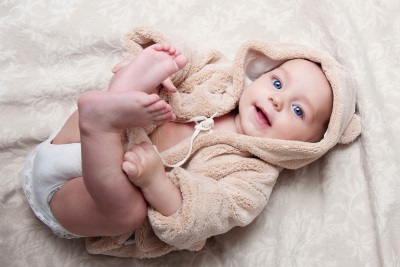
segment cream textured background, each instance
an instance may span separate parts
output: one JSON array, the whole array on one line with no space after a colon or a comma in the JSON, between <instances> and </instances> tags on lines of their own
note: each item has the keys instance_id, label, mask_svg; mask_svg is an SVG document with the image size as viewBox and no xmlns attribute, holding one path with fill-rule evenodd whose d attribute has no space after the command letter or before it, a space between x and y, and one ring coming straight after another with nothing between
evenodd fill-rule
<instances>
[{"instance_id":1,"label":"cream textured background","mask_svg":"<svg viewBox=\"0 0 400 267\"><path fill-rule=\"evenodd\" d=\"M170 1L152 0L143 1L25 0L1 0L0 6L0 266L400 266L400 144L398 134L400 128L400 2L396 0L343 0L333 1L311 0L237 0ZM85 250L83 240L64 240L55 236L34 216L22 194L20 173L26 156L33 147L61 125L76 107L75 102L80 93L93 89L106 89L111 75L110 69L124 56L119 40L124 33L138 25L147 25L176 34L201 47L217 48L231 59L239 45L248 39L261 39L266 41L298 43L329 51L353 73L358 90L358 108L363 124L363 136L350 146L339 146L319 161L299 171L284 171L264 212L248 227L234 229L228 233L211 239L201 252L175 252L160 258L148 260L124 259L90 255Z\"/></svg>"}]
</instances>

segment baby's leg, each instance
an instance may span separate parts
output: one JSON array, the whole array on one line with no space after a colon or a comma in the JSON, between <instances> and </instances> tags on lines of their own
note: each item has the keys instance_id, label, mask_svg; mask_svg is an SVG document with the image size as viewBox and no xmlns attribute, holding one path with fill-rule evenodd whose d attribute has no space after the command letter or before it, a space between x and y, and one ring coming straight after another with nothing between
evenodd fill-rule
<instances>
[{"instance_id":1,"label":"baby's leg","mask_svg":"<svg viewBox=\"0 0 400 267\"><path fill-rule=\"evenodd\" d=\"M187 62L187 58L183 55L174 47L167 44L155 44L143 50L134 58L121 63L114 68L115 74L112 79L109 86L109 91L121 91L134 90L149 93L154 93L156 87L162 83L166 89L173 92L176 90L172 83L170 82L169 77L184 67Z\"/></svg>"},{"instance_id":2,"label":"baby's leg","mask_svg":"<svg viewBox=\"0 0 400 267\"><path fill-rule=\"evenodd\" d=\"M159 123L170 117L172 113L169 107L164 101L160 101L157 95L149 95L145 93L133 91L125 92L95 92L83 94L78 102L79 112L79 119L80 139L82 147L82 166L83 176L71 180L55 193L50 203L51 209L56 219L68 230L76 234L86 236L117 235L129 232L140 226L146 217L147 206L140 190L131 183L121 168L124 153L121 141L121 128L140 126L150 123Z\"/></svg>"}]
</instances>

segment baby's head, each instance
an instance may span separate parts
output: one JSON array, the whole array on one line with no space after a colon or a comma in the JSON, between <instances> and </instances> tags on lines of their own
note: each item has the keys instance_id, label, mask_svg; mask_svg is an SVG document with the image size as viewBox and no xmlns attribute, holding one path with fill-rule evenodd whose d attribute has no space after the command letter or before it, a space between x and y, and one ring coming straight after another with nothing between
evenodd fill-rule
<instances>
[{"instance_id":1,"label":"baby's head","mask_svg":"<svg viewBox=\"0 0 400 267\"><path fill-rule=\"evenodd\" d=\"M242 133L251 136L264 137L278 139L311 142L317 142L321 140L326 132L332 111L333 101L333 95L331 87L324 73L319 65L311 61L303 59L293 59L287 61L275 68L261 75L250 84L244 90L239 102L239 114L237 118L237 124Z\"/></svg>"},{"instance_id":2,"label":"baby's head","mask_svg":"<svg viewBox=\"0 0 400 267\"><path fill-rule=\"evenodd\" d=\"M249 141L246 145L256 156L265 161L287 169L297 169L314 161L338 144L348 144L356 139L361 133L361 123L360 118L356 113L356 88L350 72L328 53L303 46L287 44L271 44L255 40L250 40L242 45L235 57L234 74L233 87L238 89L239 112L236 123L238 130L248 136L239 137Z\"/></svg>"}]
</instances>

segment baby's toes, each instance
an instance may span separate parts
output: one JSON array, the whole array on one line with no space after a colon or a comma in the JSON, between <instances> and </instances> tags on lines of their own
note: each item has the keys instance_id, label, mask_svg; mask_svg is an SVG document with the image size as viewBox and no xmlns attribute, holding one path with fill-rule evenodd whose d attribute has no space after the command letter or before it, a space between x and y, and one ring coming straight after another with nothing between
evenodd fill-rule
<instances>
[{"instance_id":1,"label":"baby's toes","mask_svg":"<svg viewBox=\"0 0 400 267\"><path fill-rule=\"evenodd\" d=\"M159 95L155 94L149 94L151 95L142 92L138 92L132 91L134 92L129 92L126 94L131 94L126 96L133 98L131 99L138 102L140 106L146 107L150 107L150 111L154 108L151 108L152 106L160 101L160 99Z\"/></svg>"},{"instance_id":2,"label":"baby's toes","mask_svg":"<svg viewBox=\"0 0 400 267\"><path fill-rule=\"evenodd\" d=\"M169 105L163 100L159 100L151 104L146 107L147 111L147 112L157 114L155 113L161 112L166 109Z\"/></svg>"},{"instance_id":3,"label":"baby's toes","mask_svg":"<svg viewBox=\"0 0 400 267\"><path fill-rule=\"evenodd\" d=\"M151 116L156 119L160 116L162 116L166 114L171 112L172 111L172 107L167 103L165 102L159 104L158 108L156 108L150 112Z\"/></svg>"},{"instance_id":4,"label":"baby's toes","mask_svg":"<svg viewBox=\"0 0 400 267\"><path fill-rule=\"evenodd\" d=\"M169 121L174 121L176 119L176 115L174 114L172 110L170 110L163 113L160 113L154 117L155 123L156 124L162 124Z\"/></svg>"},{"instance_id":5,"label":"baby's toes","mask_svg":"<svg viewBox=\"0 0 400 267\"><path fill-rule=\"evenodd\" d=\"M157 51L164 52L170 54L170 51L172 46L170 44L166 43L158 43L153 45L150 47Z\"/></svg>"},{"instance_id":6,"label":"baby's toes","mask_svg":"<svg viewBox=\"0 0 400 267\"><path fill-rule=\"evenodd\" d=\"M176 56L177 49L173 46L170 46L169 51L168 49L168 53L172 56Z\"/></svg>"},{"instance_id":7,"label":"baby's toes","mask_svg":"<svg viewBox=\"0 0 400 267\"><path fill-rule=\"evenodd\" d=\"M178 54L175 58L174 60L179 70L183 68L187 63L188 62L188 58L184 55L182 54Z\"/></svg>"}]
</instances>

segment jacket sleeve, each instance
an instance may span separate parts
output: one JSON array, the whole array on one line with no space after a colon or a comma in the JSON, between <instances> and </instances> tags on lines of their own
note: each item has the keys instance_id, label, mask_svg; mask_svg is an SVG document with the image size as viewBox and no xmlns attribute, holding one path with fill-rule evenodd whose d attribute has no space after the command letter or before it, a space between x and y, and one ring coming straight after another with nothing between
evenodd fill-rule
<instances>
[{"instance_id":1,"label":"jacket sleeve","mask_svg":"<svg viewBox=\"0 0 400 267\"><path fill-rule=\"evenodd\" d=\"M164 216L152 208L149 209L149 219L155 233L161 240L180 249L187 249L199 242L212 236L224 233L236 226L246 226L256 218L265 206L267 202L279 172L274 168L269 165L269 170L261 172L247 169L241 170L240 163L236 168L240 170L218 180L205 176L199 174L195 174L181 168L175 168L169 174L170 178L177 184L181 191L183 199L183 204L180 209L174 214L170 216Z\"/></svg>"}]
</instances>

